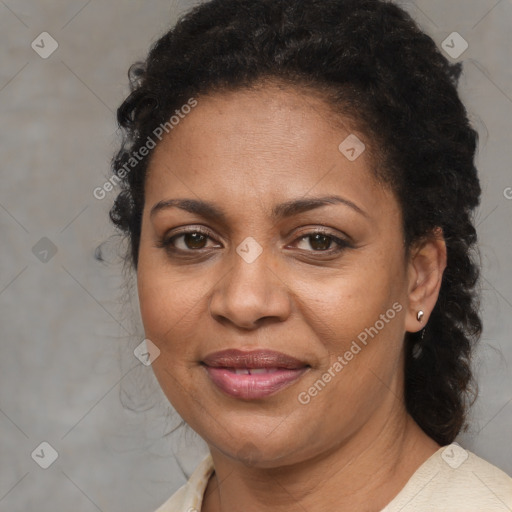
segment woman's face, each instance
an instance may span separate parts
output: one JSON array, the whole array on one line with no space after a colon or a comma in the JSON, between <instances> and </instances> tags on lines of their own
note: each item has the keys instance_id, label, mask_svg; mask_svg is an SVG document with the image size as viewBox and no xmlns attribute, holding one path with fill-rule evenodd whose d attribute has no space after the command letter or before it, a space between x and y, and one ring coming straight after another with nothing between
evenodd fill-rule
<instances>
[{"instance_id":1,"label":"woman's face","mask_svg":"<svg viewBox=\"0 0 512 512\"><path fill-rule=\"evenodd\" d=\"M353 132L348 122L344 130L331 123L328 108L321 100L298 90L269 87L254 92L244 91L198 98L198 104L155 149L148 171L138 267L138 291L146 337L161 350L152 366L165 394L184 420L212 447L231 457L269 467L303 460L328 451L359 432L377 435L390 414L402 412L402 343L407 324L411 275L403 244L401 212L393 193L374 178L368 151L370 144L360 132L355 135L367 145L366 151L354 138L342 144ZM241 352L224 356L218 352L235 349ZM252 351L274 351L248 355Z\"/></svg>"}]
</instances>

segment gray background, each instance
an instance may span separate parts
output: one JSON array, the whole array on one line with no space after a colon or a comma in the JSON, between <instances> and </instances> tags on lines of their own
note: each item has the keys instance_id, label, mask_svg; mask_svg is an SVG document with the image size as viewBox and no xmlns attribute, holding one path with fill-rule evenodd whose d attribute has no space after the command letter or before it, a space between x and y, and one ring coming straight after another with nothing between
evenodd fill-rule
<instances>
[{"instance_id":1,"label":"gray background","mask_svg":"<svg viewBox=\"0 0 512 512\"><path fill-rule=\"evenodd\" d=\"M2 338L0 364L0 511L142 512L155 510L183 481L193 468L206 449L196 436L181 429L166 438L162 434L178 424L156 383L150 367L143 366L132 354L143 337L135 303L128 301L133 280L126 280L115 254L117 240L105 244L105 264L94 260L94 249L113 233L106 216L115 192L98 201L91 192L107 180L110 159L118 143L114 112L127 92L126 70L133 61L144 57L149 46L193 2L97 0L6 0L0 2L0 128L1 152L0 229L1 234L0 299ZM484 194L477 218L483 269L482 287L485 330L475 362L482 395L472 410L472 429L459 439L462 445L512 474L512 342L512 245L511 236L512 199L512 145L510 141L512 110L511 0L419 0L401 3L439 45L455 30L470 44L460 59L466 63L460 91L481 138L478 160ZM57 459L46 471L38 466L30 454L45 440L59 453ZM58 43L58 49L45 60L30 47L42 32L48 32Z\"/></svg>"}]
</instances>

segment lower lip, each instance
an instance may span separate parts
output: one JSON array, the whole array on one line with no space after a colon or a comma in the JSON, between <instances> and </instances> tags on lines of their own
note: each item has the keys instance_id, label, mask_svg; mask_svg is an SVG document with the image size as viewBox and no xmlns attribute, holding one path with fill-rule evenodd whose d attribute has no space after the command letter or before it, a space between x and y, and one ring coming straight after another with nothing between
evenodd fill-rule
<instances>
[{"instance_id":1,"label":"lower lip","mask_svg":"<svg viewBox=\"0 0 512 512\"><path fill-rule=\"evenodd\" d=\"M251 400L264 398L284 389L296 381L306 372L308 368L292 369L280 369L272 373L252 374L237 374L233 371L225 368L216 368L205 366L209 376L213 383L224 392L231 396L242 399Z\"/></svg>"}]
</instances>

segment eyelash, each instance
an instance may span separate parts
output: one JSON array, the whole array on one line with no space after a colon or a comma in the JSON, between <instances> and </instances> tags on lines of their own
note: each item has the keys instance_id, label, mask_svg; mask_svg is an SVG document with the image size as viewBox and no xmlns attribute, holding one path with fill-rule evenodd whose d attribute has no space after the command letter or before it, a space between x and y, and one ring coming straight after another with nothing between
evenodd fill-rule
<instances>
[{"instance_id":1,"label":"eyelash","mask_svg":"<svg viewBox=\"0 0 512 512\"><path fill-rule=\"evenodd\" d=\"M182 250L184 249L178 249L173 246L174 241L180 237L190 234L199 234L215 240L212 233L208 230L202 227L198 227L193 229L187 229L174 234L170 237L165 237L158 241L156 245L159 248L164 249L173 254L179 253L183 254L188 253L200 252L208 249L207 248ZM302 235L295 240L300 241L314 236L315 235L323 235L330 239L339 246L335 249L315 250L305 251L314 253L331 255L336 254L348 248L352 248L354 246L346 240L336 237L327 230L317 228L317 229Z\"/></svg>"}]
</instances>

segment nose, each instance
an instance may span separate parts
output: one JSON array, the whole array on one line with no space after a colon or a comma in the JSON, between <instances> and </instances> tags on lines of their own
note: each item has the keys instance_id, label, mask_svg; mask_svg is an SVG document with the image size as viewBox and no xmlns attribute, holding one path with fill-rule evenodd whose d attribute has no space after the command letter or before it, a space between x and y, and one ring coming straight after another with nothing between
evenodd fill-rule
<instances>
[{"instance_id":1,"label":"nose","mask_svg":"<svg viewBox=\"0 0 512 512\"><path fill-rule=\"evenodd\" d=\"M272 255L267 256L269 250L265 251L254 261L249 263L235 253L233 268L214 286L210 297L209 310L213 318L222 323L228 322L242 329L251 330L259 327L266 322L282 322L289 317L291 310L291 295L287 284L272 261Z\"/></svg>"}]
</instances>

